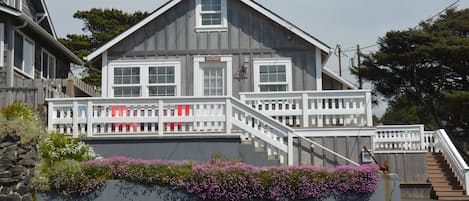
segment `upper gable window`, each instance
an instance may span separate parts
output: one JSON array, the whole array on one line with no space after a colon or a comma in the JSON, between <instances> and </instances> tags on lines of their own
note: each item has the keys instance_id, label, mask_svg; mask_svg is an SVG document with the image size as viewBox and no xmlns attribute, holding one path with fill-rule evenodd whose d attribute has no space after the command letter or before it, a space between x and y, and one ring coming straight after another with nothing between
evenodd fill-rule
<instances>
[{"instance_id":1,"label":"upper gable window","mask_svg":"<svg viewBox=\"0 0 469 201\"><path fill-rule=\"evenodd\" d=\"M196 31L200 32L203 31L227 31L227 5L226 0L196 0L197 4L196 5Z\"/></svg>"}]
</instances>

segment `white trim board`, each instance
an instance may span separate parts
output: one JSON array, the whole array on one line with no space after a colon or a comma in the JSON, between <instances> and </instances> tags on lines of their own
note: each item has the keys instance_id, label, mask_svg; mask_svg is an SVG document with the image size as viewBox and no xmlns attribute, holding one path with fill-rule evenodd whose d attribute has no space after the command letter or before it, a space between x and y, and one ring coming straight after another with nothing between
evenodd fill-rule
<instances>
[{"instance_id":1,"label":"white trim board","mask_svg":"<svg viewBox=\"0 0 469 201\"><path fill-rule=\"evenodd\" d=\"M1 67L5 66L4 61L4 46L5 42L3 41L5 40L4 33L5 33L4 26L5 28L4 23L0 23L0 67Z\"/></svg>"},{"instance_id":2,"label":"white trim board","mask_svg":"<svg viewBox=\"0 0 469 201\"><path fill-rule=\"evenodd\" d=\"M291 31L301 38L320 49L330 55L331 49L327 45L310 35L293 24L287 21L276 14L257 3L252 0L239 0L257 11L280 25L285 28ZM146 18L124 32L113 39L90 54L86 58L87 61L91 61L115 45L122 40L126 38L161 15L183 0L171 0L154 11L151 15Z\"/></svg>"}]
</instances>

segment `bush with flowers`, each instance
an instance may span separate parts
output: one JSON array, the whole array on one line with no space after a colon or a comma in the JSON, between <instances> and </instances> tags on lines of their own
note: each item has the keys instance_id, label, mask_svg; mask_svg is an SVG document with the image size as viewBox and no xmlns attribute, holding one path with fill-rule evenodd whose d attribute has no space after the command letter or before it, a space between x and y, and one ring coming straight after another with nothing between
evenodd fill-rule
<instances>
[{"instance_id":1,"label":"bush with flowers","mask_svg":"<svg viewBox=\"0 0 469 201\"><path fill-rule=\"evenodd\" d=\"M136 160L120 157L97 160L79 163L63 163L59 166L55 166L54 173L49 179L50 189L65 195L85 195L98 189L108 180L121 180L144 185L156 185L176 190L182 190L202 200L226 200L230 201L247 200L289 200L320 199L334 194L359 195L367 195L373 193L378 181L378 167L374 165L365 165L357 167L344 166L328 169L309 166L279 167L256 167L240 163L226 162L219 160L204 163L185 161L152 161Z\"/></svg>"}]
</instances>

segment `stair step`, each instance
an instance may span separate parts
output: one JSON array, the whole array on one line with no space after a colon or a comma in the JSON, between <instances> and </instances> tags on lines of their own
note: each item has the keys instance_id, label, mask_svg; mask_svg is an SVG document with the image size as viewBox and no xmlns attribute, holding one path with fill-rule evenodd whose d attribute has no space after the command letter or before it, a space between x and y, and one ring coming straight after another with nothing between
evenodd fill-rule
<instances>
[{"instance_id":1,"label":"stair step","mask_svg":"<svg viewBox=\"0 0 469 201\"><path fill-rule=\"evenodd\" d=\"M440 197L437 199L442 200L457 201L469 201L469 197L465 196L461 196L463 197Z\"/></svg>"},{"instance_id":2,"label":"stair step","mask_svg":"<svg viewBox=\"0 0 469 201\"><path fill-rule=\"evenodd\" d=\"M450 186L446 185L448 186L433 186L433 190L436 192L440 192L455 191L460 191L464 192L465 191L461 188L463 187L454 187Z\"/></svg>"},{"instance_id":3,"label":"stair step","mask_svg":"<svg viewBox=\"0 0 469 201\"><path fill-rule=\"evenodd\" d=\"M465 196L465 192L462 190L458 191L437 191L436 193L437 197L456 197ZM469 199L469 196L468 197Z\"/></svg>"}]
</instances>

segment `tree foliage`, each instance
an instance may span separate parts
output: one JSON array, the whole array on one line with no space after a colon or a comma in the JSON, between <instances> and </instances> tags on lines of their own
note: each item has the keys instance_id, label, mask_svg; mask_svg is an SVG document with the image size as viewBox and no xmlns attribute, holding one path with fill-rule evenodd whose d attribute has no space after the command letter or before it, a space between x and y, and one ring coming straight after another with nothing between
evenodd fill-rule
<instances>
[{"instance_id":1,"label":"tree foliage","mask_svg":"<svg viewBox=\"0 0 469 201\"><path fill-rule=\"evenodd\" d=\"M142 12L138 11L134 13L128 13L115 9L100 9L94 8L87 11L77 11L73 17L81 20L84 22L84 26L82 30L88 32L88 34L69 34L64 38L59 39L62 43L78 56L82 59L93 51L132 26L145 18L149 14L146 12ZM95 71L88 71L87 76L82 79L86 82L98 86L101 84L101 75Z\"/></svg>"},{"instance_id":2,"label":"tree foliage","mask_svg":"<svg viewBox=\"0 0 469 201\"><path fill-rule=\"evenodd\" d=\"M445 95L451 91L469 91L469 9L458 11L451 9L433 21L422 22L418 28L401 31L390 31L383 37L378 40L379 50L366 56L361 68L351 70L356 76L360 76L371 83L375 94L384 96L395 103L388 112L394 111L398 113L403 108L408 107L407 112L415 112L418 117L419 123L431 124L436 123L440 128L444 117L441 113ZM416 119L409 119L410 123Z\"/></svg>"}]
</instances>

